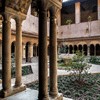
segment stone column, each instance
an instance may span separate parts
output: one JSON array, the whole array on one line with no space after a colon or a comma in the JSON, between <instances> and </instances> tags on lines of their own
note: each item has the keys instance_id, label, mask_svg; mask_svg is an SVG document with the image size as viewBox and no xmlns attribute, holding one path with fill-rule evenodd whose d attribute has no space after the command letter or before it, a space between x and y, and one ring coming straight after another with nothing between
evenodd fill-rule
<instances>
[{"instance_id":1,"label":"stone column","mask_svg":"<svg viewBox=\"0 0 100 100\"><path fill-rule=\"evenodd\" d=\"M75 49L73 44L73 52L72 50L73 54L75 53Z\"/></svg>"},{"instance_id":2,"label":"stone column","mask_svg":"<svg viewBox=\"0 0 100 100\"><path fill-rule=\"evenodd\" d=\"M84 48L82 44L82 55L84 55Z\"/></svg>"},{"instance_id":3,"label":"stone column","mask_svg":"<svg viewBox=\"0 0 100 100\"><path fill-rule=\"evenodd\" d=\"M48 0L39 0L39 5L38 3L39 7L39 43L38 41L39 45L39 69L38 67L39 71L39 97L38 95L39 99L40 100L49 100L48 95L48 73L47 58L47 6Z\"/></svg>"},{"instance_id":4,"label":"stone column","mask_svg":"<svg viewBox=\"0 0 100 100\"><path fill-rule=\"evenodd\" d=\"M22 77L22 65L21 67L22 61L22 18L21 20L20 16L19 16L15 18L16 24L16 77L15 86L17 87L21 86L22 82L21 83Z\"/></svg>"},{"instance_id":5,"label":"stone column","mask_svg":"<svg viewBox=\"0 0 100 100\"><path fill-rule=\"evenodd\" d=\"M68 46L68 54L70 54L70 46Z\"/></svg>"},{"instance_id":6,"label":"stone column","mask_svg":"<svg viewBox=\"0 0 100 100\"><path fill-rule=\"evenodd\" d=\"M3 94L4 96L7 90L7 93L10 89L11 91L11 24L10 19L11 19L9 14L7 13L3 13L3 20L2 35L2 45L3 43L2 48L2 83L4 94Z\"/></svg>"},{"instance_id":7,"label":"stone column","mask_svg":"<svg viewBox=\"0 0 100 100\"><path fill-rule=\"evenodd\" d=\"M0 42L0 63L2 63L2 42Z\"/></svg>"},{"instance_id":8,"label":"stone column","mask_svg":"<svg viewBox=\"0 0 100 100\"><path fill-rule=\"evenodd\" d=\"M50 93L49 93L51 97L57 97L58 93L57 84L57 37L56 22L57 22L56 15L56 10L58 10L54 7L51 7L50 10Z\"/></svg>"},{"instance_id":9,"label":"stone column","mask_svg":"<svg viewBox=\"0 0 100 100\"><path fill-rule=\"evenodd\" d=\"M96 56L96 45L94 45L94 56Z\"/></svg>"},{"instance_id":10,"label":"stone column","mask_svg":"<svg viewBox=\"0 0 100 100\"><path fill-rule=\"evenodd\" d=\"M80 2L76 2L78 3L75 3L75 23L80 23Z\"/></svg>"},{"instance_id":11,"label":"stone column","mask_svg":"<svg viewBox=\"0 0 100 100\"><path fill-rule=\"evenodd\" d=\"M100 20L100 0L98 0L98 20Z\"/></svg>"},{"instance_id":12,"label":"stone column","mask_svg":"<svg viewBox=\"0 0 100 100\"><path fill-rule=\"evenodd\" d=\"M22 44L22 53L23 53L22 57L25 58L26 58L25 55L26 49L25 45L26 46L25 44Z\"/></svg>"},{"instance_id":13,"label":"stone column","mask_svg":"<svg viewBox=\"0 0 100 100\"><path fill-rule=\"evenodd\" d=\"M90 56L90 45L87 45L87 56Z\"/></svg>"}]
</instances>

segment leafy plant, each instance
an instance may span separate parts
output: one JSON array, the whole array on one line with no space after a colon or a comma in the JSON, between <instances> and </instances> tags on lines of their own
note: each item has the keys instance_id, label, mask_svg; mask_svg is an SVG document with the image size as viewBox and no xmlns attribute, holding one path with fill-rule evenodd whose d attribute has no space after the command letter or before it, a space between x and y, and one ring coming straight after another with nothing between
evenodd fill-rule
<instances>
[{"instance_id":1,"label":"leafy plant","mask_svg":"<svg viewBox=\"0 0 100 100\"><path fill-rule=\"evenodd\" d=\"M92 17L90 16L88 16L88 21L92 21Z\"/></svg>"},{"instance_id":2,"label":"leafy plant","mask_svg":"<svg viewBox=\"0 0 100 100\"><path fill-rule=\"evenodd\" d=\"M69 25L73 22L71 21L73 20L69 19L67 21L66 19L66 24Z\"/></svg>"},{"instance_id":3,"label":"leafy plant","mask_svg":"<svg viewBox=\"0 0 100 100\"><path fill-rule=\"evenodd\" d=\"M76 86L75 82L72 81L70 81L76 77L73 77L73 75L68 75L58 76L58 91L64 95L64 97L68 98L72 98L74 100L100 100L100 75L99 73L97 74L91 74L84 76L84 74L81 75L83 75L85 80L87 80L87 83L89 83L90 80L90 78L93 84L89 84L87 84L81 87L77 86ZM27 84L28 88L29 88L33 89L38 90L39 87L38 84L40 82L36 81L31 84ZM95 82L93 81L96 80ZM48 86L50 86L49 84Z\"/></svg>"},{"instance_id":4,"label":"leafy plant","mask_svg":"<svg viewBox=\"0 0 100 100\"><path fill-rule=\"evenodd\" d=\"M91 56L89 62L93 64L100 64L100 57L95 56Z\"/></svg>"},{"instance_id":5,"label":"leafy plant","mask_svg":"<svg viewBox=\"0 0 100 100\"><path fill-rule=\"evenodd\" d=\"M67 70L72 72L72 73L76 78L75 82L77 80L78 83L80 83L80 85L84 83L84 81L82 75L83 73L87 74L89 72L87 70L92 66L86 63L88 62L85 62L85 56L79 51L77 51L75 56L74 56L72 60L70 60L69 67L67 66L66 65L67 69L66 67Z\"/></svg>"},{"instance_id":6,"label":"leafy plant","mask_svg":"<svg viewBox=\"0 0 100 100\"><path fill-rule=\"evenodd\" d=\"M13 52L11 55L11 67L14 67L15 61L15 54Z\"/></svg>"}]
</instances>

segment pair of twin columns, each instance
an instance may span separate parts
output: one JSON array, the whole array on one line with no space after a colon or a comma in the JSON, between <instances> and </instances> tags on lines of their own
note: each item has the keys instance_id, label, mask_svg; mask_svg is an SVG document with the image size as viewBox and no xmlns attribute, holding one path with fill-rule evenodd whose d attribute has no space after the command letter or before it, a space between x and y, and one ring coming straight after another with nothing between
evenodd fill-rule
<instances>
[{"instance_id":1,"label":"pair of twin columns","mask_svg":"<svg viewBox=\"0 0 100 100\"><path fill-rule=\"evenodd\" d=\"M44 4L40 3L39 9L39 100L47 100L49 99L48 94L48 75L47 58L47 9L46 4ZM3 19L2 36L2 71L2 85L3 89L1 90L5 93L4 96L6 96L8 92L8 95L10 90L11 92L11 23L10 21L11 17L9 13L3 13ZM50 10L50 92L49 94L53 97L57 97L58 93L57 84L57 40L56 23L56 8L54 7L53 6ZM22 62L22 26L22 20L20 16L17 16L15 20L16 22L16 57L16 76L15 87L20 87L22 83L21 84L22 70L21 64Z\"/></svg>"}]
</instances>

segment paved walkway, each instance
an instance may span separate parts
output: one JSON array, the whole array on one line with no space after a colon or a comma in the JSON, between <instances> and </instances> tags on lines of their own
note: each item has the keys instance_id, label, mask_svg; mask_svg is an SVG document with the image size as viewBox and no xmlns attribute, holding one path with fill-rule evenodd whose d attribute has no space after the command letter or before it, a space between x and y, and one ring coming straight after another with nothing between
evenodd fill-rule
<instances>
[{"instance_id":1,"label":"paved walkway","mask_svg":"<svg viewBox=\"0 0 100 100\"><path fill-rule=\"evenodd\" d=\"M22 64L22 66L31 65L32 67L33 74L27 75L22 77L22 81L24 84L27 84L32 82L38 80L38 63L26 63L26 64ZM89 69L89 73L100 73L100 65L94 65L93 63L91 68ZM59 69L57 70L58 75L67 75L71 73L65 70L61 70ZM12 79L12 82L14 82L14 79ZM48 72L49 72L49 67L48 67ZM49 73L48 73L48 76L49 76ZM49 66L49 65L48 65Z\"/></svg>"},{"instance_id":2,"label":"paved walkway","mask_svg":"<svg viewBox=\"0 0 100 100\"><path fill-rule=\"evenodd\" d=\"M24 90L26 91L21 92L9 97L4 99L0 99L1 100L37 100L38 95L38 91L29 89ZM27 84L32 82L38 80L38 64L36 61L33 63L28 63L22 64L22 66L31 65L33 73L34 74L27 75L22 77L22 83ZM94 73L100 73L100 65L96 65L92 64L92 66L89 70L89 72ZM71 72L67 72L66 70L59 70L58 68L57 73L58 71L58 75L67 75ZM12 79L12 84L16 83L15 82L15 79ZM65 98L62 100L71 100L73 99ZM49 71L49 67L48 68L48 73ZM47 65L49 66L49 64ZM49 74L48 75L49 77Z\"/></svg>"},{"instance_id":3,"label":"paved walkway","mask_svg":"<svg viewBox=\"0 0 100 100\"><path fill-rule=\"evenodd\" d=\"M0 97L0 100L38 100L38 91L36 90L34 90L27 88L25 91L18 93L12 96L10 96L6 98L2 99ZM71 100L73 99L65 98L64 96L63 100ZM49 100L53 100L55 99L51 99Z\"/></svg>"}]
</instances>

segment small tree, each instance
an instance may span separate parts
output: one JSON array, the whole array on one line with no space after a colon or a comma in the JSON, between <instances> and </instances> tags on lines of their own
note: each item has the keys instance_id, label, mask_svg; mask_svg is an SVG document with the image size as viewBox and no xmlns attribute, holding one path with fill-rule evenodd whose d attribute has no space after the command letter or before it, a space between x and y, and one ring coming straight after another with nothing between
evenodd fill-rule
<instances>
[{"instance_id":1,"label":"small tree","mask_svg":"<svg viewBox=\"0 0 100 100\"><path fill-rule=\"evenodd\" d=\"M89 15L87 19L89 20L87 21L92 21L92 17L90 16Z\"/></svg>"},{"instance_id":2,"label":"small tree","mask_svg":"<svg viewBox=\"0 0 100 100\"><path fill-rule=\"evenodd\" d=\"M66 24L69 25L73 22L71 21L73 20L69 19L67 21L66 19Z\"/></svg>"},{"instance_id":3,"label":"small tree","mask_svg":"<svg viewBox=\"0 0 100 100\"><path fill-rule=\"evenodd\" d=\"M71 71L74 76L75 76L78 83L82 83L84 80L82 76L83 73L85 73L85 74L89 72L87 70L92 66L88 64L87 63L85 60L85 56L79 51L77 51L75 56L73 58L69 63L69 67L65 68L69 71Z\"/></svg>"}]
</instances>

